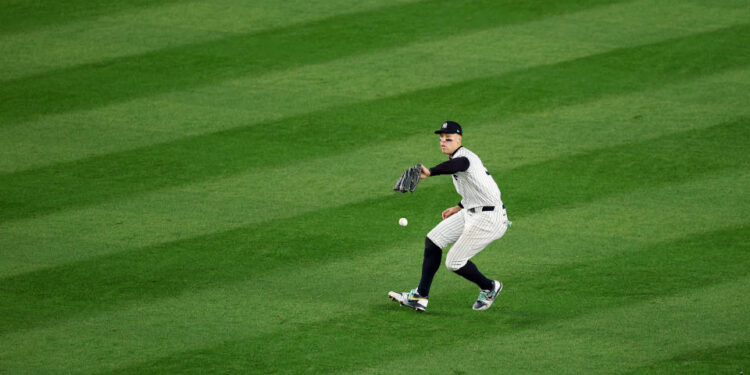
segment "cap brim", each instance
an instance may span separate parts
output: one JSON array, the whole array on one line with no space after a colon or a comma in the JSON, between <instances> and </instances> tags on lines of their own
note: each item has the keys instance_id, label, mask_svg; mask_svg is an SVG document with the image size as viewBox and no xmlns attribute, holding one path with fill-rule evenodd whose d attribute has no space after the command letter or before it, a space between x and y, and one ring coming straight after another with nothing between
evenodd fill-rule
<instances>
[{"instance_id":1,"label":"cap brim","mask_svg":"<svg viewBox=\"0 0 750 375\"><path fill-rule=\"evenodd\" d=\"M462 135L459 133L454 131L450 131L446 129L440 129L436 131L435 130L434 134L455 134Z\"/></svg>"}]
</instances>

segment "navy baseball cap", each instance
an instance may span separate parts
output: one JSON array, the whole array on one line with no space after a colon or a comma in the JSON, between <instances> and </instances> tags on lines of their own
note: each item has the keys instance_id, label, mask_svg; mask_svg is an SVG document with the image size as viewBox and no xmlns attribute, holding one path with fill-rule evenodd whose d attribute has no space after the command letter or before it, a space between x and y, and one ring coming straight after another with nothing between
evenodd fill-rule
<instances>
[{"instance_id":1,"label":"navy baseball cap","mask_svg":"<svg viewBox=\"0 0 750 375\"><path fill-rule=\"evenodd\" d=\"M439 134L443 133L448 134L455 134L462 135L462 130L461 126L457 122L451 121L447 121L442 124L442 125L440 129L434 132L435 134Z\"/></svg>"}]
</instances>

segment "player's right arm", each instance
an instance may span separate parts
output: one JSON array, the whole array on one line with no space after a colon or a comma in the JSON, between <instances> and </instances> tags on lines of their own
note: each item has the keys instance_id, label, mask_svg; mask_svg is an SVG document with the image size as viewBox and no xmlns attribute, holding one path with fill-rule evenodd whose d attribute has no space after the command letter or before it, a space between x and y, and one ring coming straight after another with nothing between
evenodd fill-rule
<instances>
[{"instance_id":1,"label":"player's right arm","mask_svg":"<svg viewBox=\"0 0 750 375\"><path fill-rule=\"evenodd\" d=\"M458 205L457 205L447 209L442 212L442 216L443 220L444 220L458 212L463 208Z\"/></svg>"}]
</instances>

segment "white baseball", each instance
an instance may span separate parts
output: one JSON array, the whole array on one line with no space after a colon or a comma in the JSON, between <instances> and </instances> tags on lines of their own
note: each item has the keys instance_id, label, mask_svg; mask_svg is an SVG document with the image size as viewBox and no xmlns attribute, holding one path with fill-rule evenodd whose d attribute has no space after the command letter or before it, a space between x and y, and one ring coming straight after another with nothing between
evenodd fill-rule
<instances>
[{"instance_id":1,"label":"white baseball","mask_svg":"<svg viewBox=\"0 0 750 375\"><path fill-rule=\"evenodd\" d=\"M405 218L400 218L399 221L399 225L403 226L407 226L408 224L408 220Z\"/></svg>"}]
</instances>

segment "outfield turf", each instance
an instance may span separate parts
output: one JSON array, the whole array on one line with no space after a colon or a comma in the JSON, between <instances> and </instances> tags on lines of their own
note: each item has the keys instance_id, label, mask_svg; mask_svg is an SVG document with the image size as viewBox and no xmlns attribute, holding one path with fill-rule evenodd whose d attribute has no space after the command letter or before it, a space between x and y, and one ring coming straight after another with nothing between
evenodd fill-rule
<instances>
[{"instance_id":1,"label":"outfield turf","mask_svg":"<svg viewBox=\"0 0 750 375\"><path fill-rule=\"evenodd\" d=\"M413 374L750 374L750 5L740 0L528 0L427 1L391 0L254 2L234 0L197 1L10 0L0 7L0 374L192 374L296 373ZM474 259L481 271L504 282L504 291L489 311L471 310L478 289L442 266L435 279L427 312L420 315L387 299L388 290L407 291L418 284L425 235L439 220L441 211L459 201L449 177L425 179L414 194L395 194L391 189L402 170L419 161L431 166L444 160L433 132L446 119L464 125L464 144L480 156L500 186L513 227ZM410 219L407 227L397 226L400 216Z\"/></svg>"}]
</instances>

